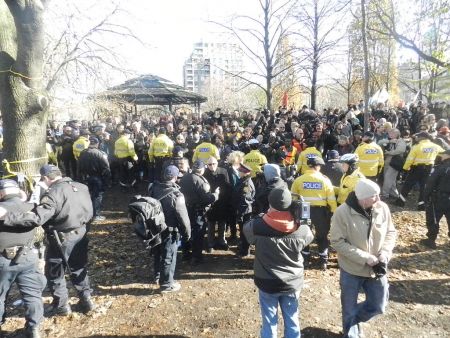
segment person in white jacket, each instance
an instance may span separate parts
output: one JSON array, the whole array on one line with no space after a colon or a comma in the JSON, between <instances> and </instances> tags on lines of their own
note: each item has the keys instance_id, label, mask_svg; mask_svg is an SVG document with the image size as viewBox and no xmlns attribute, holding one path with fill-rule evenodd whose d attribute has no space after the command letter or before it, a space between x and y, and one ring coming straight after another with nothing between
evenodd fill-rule
<instances>
[{"instance_id":1,"label":"person in white jacket","mask_svg":"<svg viewBox=\"0 0 450 338\"><path fill-rule=\"evenodd\" d=\"M355 338L361 335L360 322L366 322L376 315L384 313L388 298L388 282L386 274L387 265L392 255L397 233L393 224L390 211L386 203L379 200L380 189L378 185L369 179L361 179L357 184L354 192L350 193L345 203L337 208L332 218L330 236L332 247L337 251L340 270L340 277L342 316L344 337ZM361 288L365 292L366 300L358 304L358 293Z\"/></svg>"}]
</instances>

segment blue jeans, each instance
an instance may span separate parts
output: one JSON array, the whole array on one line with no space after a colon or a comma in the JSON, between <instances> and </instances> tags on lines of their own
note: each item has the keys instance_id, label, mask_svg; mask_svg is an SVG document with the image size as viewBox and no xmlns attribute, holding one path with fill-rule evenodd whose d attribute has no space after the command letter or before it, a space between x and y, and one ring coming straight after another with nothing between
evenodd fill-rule
<instances>
[{"instance_id":1,"label":"blue jeans","mask_svg":"<svg viewBox=\"0 0 450 338\"><path fill-rule=\"evenodd\" d=\"M388 283L386 275L378 279L356 276L348 273L341 269L340 274L341 300L344 337L353 338L357 338L359 334L358 324L369 320L376 315L384 313L388 299ZM358 304L358 295L361 288L364 291L366 299L362 302Z\"/></svg>"},{"instance_id":2,"label":"blue jeans","mask_svg":"<svg viewBox=\"0 0 450 338\"><path fill-rule=\"evenodd\" d=\"M299 298L300 292L294 293L280 293L270 294L259 290L259 297L262 319L261 338L268 338L277 337L278 309L278 303L280 306L284 322L284 336L287 338L297 338L301 336L298 312Z\"/></svg>"},{"instance_id":3,"label":"blue jeans","mask_svg":"<svg viewBox=\"0 0 450 338\"><path fill-rule=\"evenodd\" d=\"M154 278L159 279L159 283L162 288L167 288L171 286L174 282L174 276L176 265L178 242L179 237L177 232L170 232L166 231L161 235L162 239L162 243L153 249L154 255Z\"/></svg>"}]
</instances>

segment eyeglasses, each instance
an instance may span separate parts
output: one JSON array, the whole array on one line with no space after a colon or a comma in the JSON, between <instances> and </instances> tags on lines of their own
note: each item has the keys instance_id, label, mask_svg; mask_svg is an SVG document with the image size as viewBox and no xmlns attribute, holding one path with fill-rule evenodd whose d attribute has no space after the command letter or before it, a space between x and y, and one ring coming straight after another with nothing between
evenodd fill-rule
<instances>
[{"instance_id":1,"label":"eyeglasses","mask_svg":"<svg viewBox=\"0 0 450 338\"><path fill-rule=\"evenodd\" d=\"M218 165L218 163L208 163L207 166L211 166Z\"/></svg>"}]
</instances>

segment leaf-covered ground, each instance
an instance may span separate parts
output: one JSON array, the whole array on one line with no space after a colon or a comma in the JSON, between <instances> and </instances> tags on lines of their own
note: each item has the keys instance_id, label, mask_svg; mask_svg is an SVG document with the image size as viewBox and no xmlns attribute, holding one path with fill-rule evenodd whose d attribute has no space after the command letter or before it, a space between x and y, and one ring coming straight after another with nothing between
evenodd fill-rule
<instances>
[{"instance_id":1,"label":"leaf-covered ground","mask_svg":"<svg viewBox=\"0 0 450 338\"><path fill-rule=\"evenodd\" d=\"M114 189L106 195L105 214L107 221L93 225L91 232L90 275L98 308L94 314L85 315L75 311L69 318L46 318L42 329L46 337L258 337L260 324L257 290L252 281L252 258L241 259L234 255L235 247L228 251L216 251L206 255L204 265L193 267L179 260L176 279L182 283L182 289L178 293L161 295L151 283L151 259L134 235L125 210L131 194ZM390 301L387 313L364 325L366 337L448 337L450 330L450 244L447 235L447 226L442 221L437 250L427 250L417 242L425 236L424 213L392 207L392 211L399 234L395 255L390 265ZM329 270L323 272L314 268L305 272L305 285L301 298L301 321L303 337L341 337L340 297L337 263L333 255ZM9 317L3 328L9 337L19 337L24 323L22 308L11 304L20 297L14 291L8 302ZM48 304L50 300L46 292L44 300ZM282 320L278 331L282 337ZM76 304L77 300L74 296L71 304Z\"/></svg>"}]
</instances>

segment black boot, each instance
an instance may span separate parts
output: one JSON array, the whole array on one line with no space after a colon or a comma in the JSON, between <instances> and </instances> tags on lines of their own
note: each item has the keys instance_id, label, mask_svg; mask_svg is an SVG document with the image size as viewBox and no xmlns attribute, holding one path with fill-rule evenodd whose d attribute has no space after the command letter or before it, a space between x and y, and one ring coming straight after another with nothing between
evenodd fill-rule
<instances>
[{"instance_id":1,"label":"black boot","mask_svg":"<svg viewBox=\"0 0 450 338\"><path fill-rule=\"evenodd\" d=\"M86 297L84 297L80 298L79 305L84 313L88 313L94 310L95 310L96 306L90 296Z\"/></svg>"},{"instance_id":2,"label":"black boot","mask_svg":"<svg viewBox=\"0 0 450 338\"><path fill-rule=\"evenodd\" d=\"M400 197L396 199L393 204L400 207L404 207L405 205L405 203Z\"/></svg>"},{"instance_id":3,"label":"black boot","mask_svg":"<svg viewBox=\"0 0 450 338\"><path fill-rule=\"evenodd\" d=\"M50 317L53 316L67 316L71 314L72 313L71 306L68 304L62 306L58 306L55 304L47 311L46 315Z\"/></svg>"},{"instance_id":4,"label":"black boot","mask_svg":"<svg viewBox=\"0 0 450 338\"><path fill-rule=\"evenodd\" d=\"M320 256L320 262L319 260L320 267L322 270L326 270L327 269L328 259L328 258L324 256Z\"/></svg>"},{"instance_id":5,"label":"black boot","mask_svg":"<svg viewBox=\"0 0 450 338\"><path fill-rule=\"evenodd\" d=\"M304 262L303 263L304 269L309 269L310 267L310 254L302 254Z\"/></svg>"},{"instance_id":6,"label":"black boot","mask_svg":"<svg viewBox=\"0 0 450 338\"><path fill-rule=\"evenodd\" d=\"M25 337L30 338L41 338L40 329L39 331L39 326L34 326L32 327L26 327L25 330Z\"/></svg>"},{"instance_id":7,"label":"black boot","mask_svg":"<svg viewBox=\"0 0 450 338\"><path fill-rule=\"evenodd\" d=\"M425 238L427 239L423 239L420 241L420 245L421 244L431 249L437 249L437 247L435 242L436 241L429 238Z\"/></svg>"}]
</instances>

